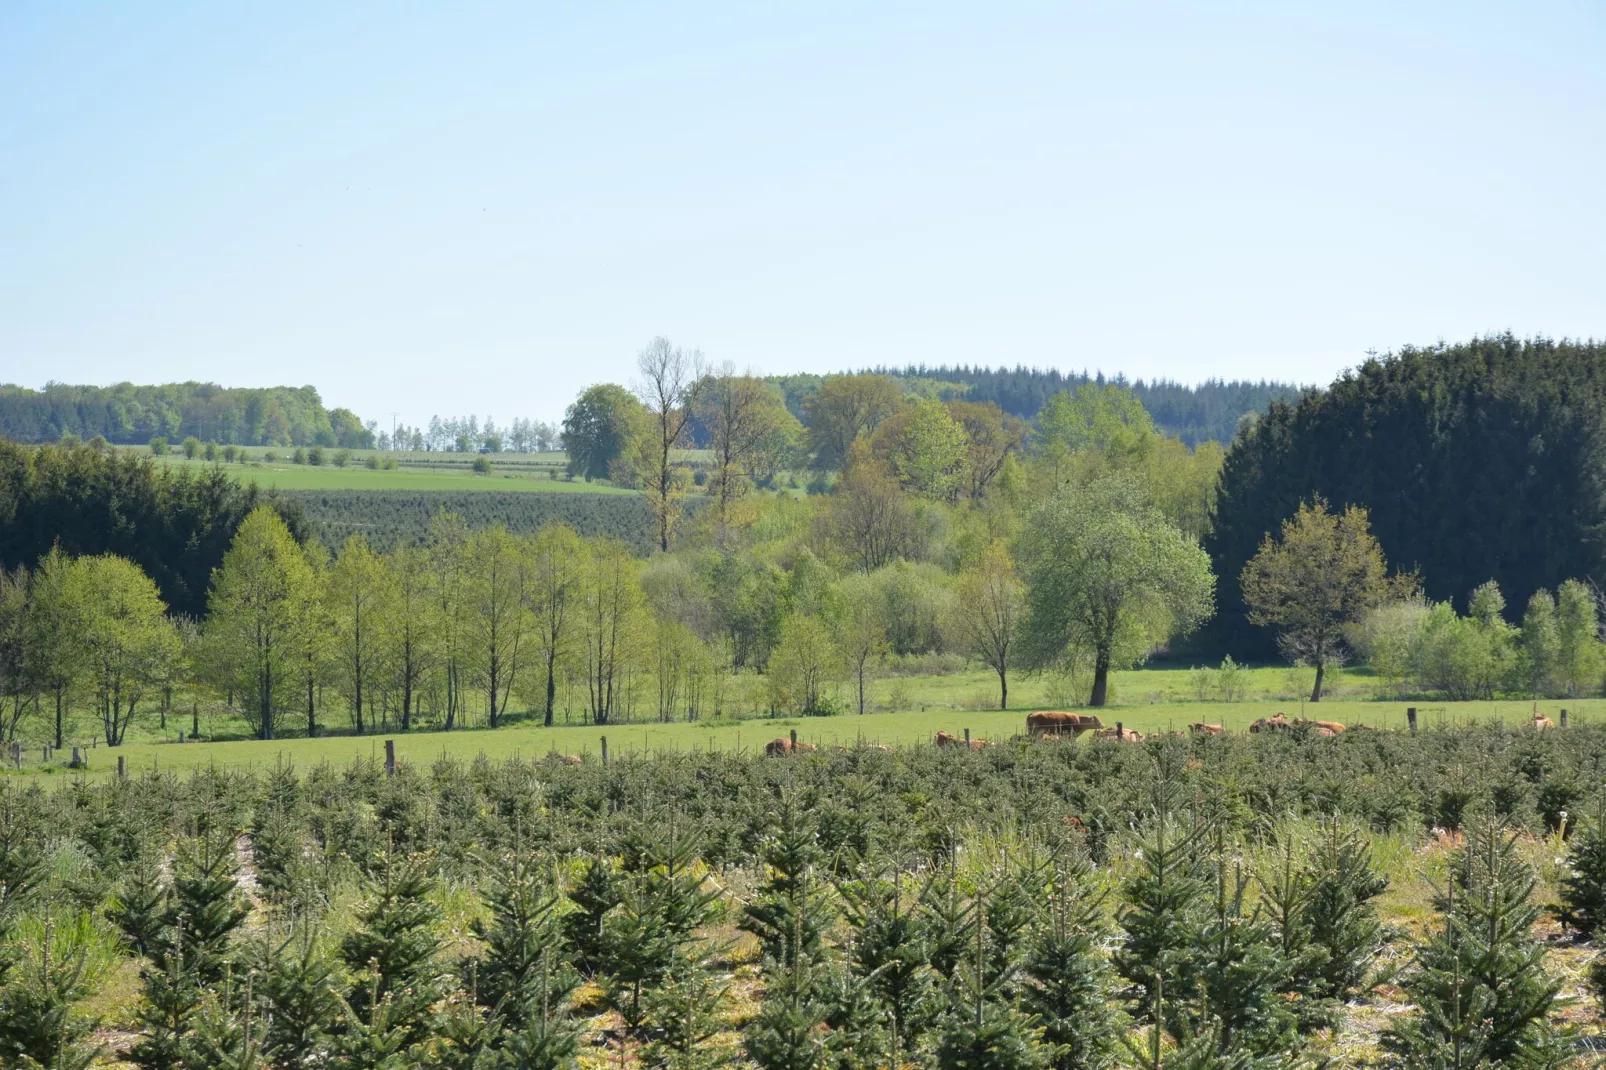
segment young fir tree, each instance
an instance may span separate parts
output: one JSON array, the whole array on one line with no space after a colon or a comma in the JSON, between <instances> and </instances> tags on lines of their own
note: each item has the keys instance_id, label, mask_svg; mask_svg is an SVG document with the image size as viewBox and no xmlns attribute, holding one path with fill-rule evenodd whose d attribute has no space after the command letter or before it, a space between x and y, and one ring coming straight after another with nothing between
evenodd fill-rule
<instances>
[{"instance_id":1,"label":"young fir tree","mask_svg":"<svg viewBox=\"0 0 1606 1070\"><path fill-rule=\"evenodd\" d=\"M42 940L24 956L16 975L0 993L0 1065L47 1070L86 1070L97 1060L101 1046L88 1041L97 1024L94 1018L82 1013L79 1005L90 993L87 949L80 929L70 926L64 939L59 939L55 923L47 919Z\"/></svg>"},{"instance_id":2,"label":"young fir tree","mask_svg":"<svg viewBox=\"0 0 1606 1070\"><path fill-rule=\"evenodd\" d=\"M1227 864L1219 840L1215 856L1216 894L1197 931L1192 972L1197 988L1193 998L1178 1003L1189 1026L1185 1035L1192 1035L1215 1023L1220 1052L1246 1051L1256 1055L1275 1055L1291 1049L1297 1043L1297 1019L1284 996L1290 979L1289 965L1282 955L1272 924L1257 911L1245 912L1245 894L1250 883L1238 863Z\"/></svg>"},{"instance_id":3,"label":"young fir tree","mask_svg":"<svg viewBox=\"0 0 1606 1070\"><path fill-rule=\"evenodd\" d=\"M431 1007L445 992L439 955L442 943L438 928L443 912L430 898L436 889L423 857L400 858L383 851L376 861L376 876L371 882L367 900L358 912L356 928L341 940L340 955L354 981L345 998L349 1008L345 1023L357 1046L346 1045L348 1058L357 1050L388 1051L394 1045L402 1049L425 1038Z\"/></svg>"},{"instance_id":4,"label":"young fir tree","mask_svg":"<svg viewBox=\"0 0 1606 1070\"><path fill-rule=\"evenodd\" d=\"M825 1070L830 1055L826 1032L822 1027L826 1011L819 998L813 963L799 955L790 966L767 974L765 997L760 1011L744 1032L744 1046L749 1057L763 1070Z\"/></svg>"},{"instance_id":5,"label":"young fir tree","mask_svg":"<svg viewBox=\"0 0 1606 1070\"><path fill-rule=\"evenodd\" d=\"M861 974L851 964L854 955L849 947L848 962L833 963L819 979L819 997L824 1010L824 1022L829 1031L826 1041L828 1066L834 1070L875 1070L890 1065L900 1065L894 1047L892 1019L888 1009L879 999L872 979Z\"/></svg>"},{"instance_id":6,"label":"young fir tree","mask_svg":"<svg viewBox=\"0 0 1606 1070\"><path fill-rule=\"evenodd\" d=\"M337 963L319 944L310 925L303 921L282 941L263 941L254 948L252 958L253 981L263 1052L275 1067L312 1066L329 1045L331 1032L342 1008L336 992L339 982Z\"/></svg>"},{"instance_id":7,"label":"young fir tree","mask_svg":"<svg viewBox=\"0 0 1606 1070\"><path fill-rule=\"evenodd\" d=\"M1202 1031L1175 1041L1168 1038L1163 1027L1154 1023L1138 1036L1122 1036L1121 1041L1130 1061L1122 1064L1136 1070L1273 1070L1269 1060L1258 1060L1244 1051L1223 1051L1220 1022L1212 1022ZM1157 1022L1167 1019L1164 980L1162 976L1155 981L1153 1019Z\"/></svg>"},{"instance_id":8,"label":"young fir tree","mask_svg":"<svg viewBox=\"0 0 1606 1070\"><path fill-rule=\"evenodd\" d=\"M1602 797L1602 807L1593 820L1586 823L1582 831L1570 839L1566 871L1561 882L1561 907L1558 913L1563 923L1586 936L1593 936L1606 925L1606 797Z\"/></svg>"},{"instance_id":9,"label":"young fir tree","mask_svg":"<svg viewBox=\"0 0 1606 1070\"><path fill-rule=\"evenodd\" d=\"M931 1023L936 1012L935 973L930 965L929 941L925 923L916 911L903 904L905 880L898 870L890 880L875 876L843 885L839 890L851 932L847 952L848 963L858 977L868 983L879 1004L885 1008L889 1018L889 1060L896 1066L899 1052L912 1050Z\"/></svg>"},{"instance_id":10,"label":"young fir tree","mask_svg":"<svg viewBox=\"0 0 1606 1070\"><path fill-rule=\"evenodd\" d=\"M199 1058L191 1044L208 990L218 985L231 970L234 959L233 938L250 911L238 889L234 839L209 827L200 836L180 842L174 858L172 886L168 894L163 928L152 944L152 961L141 970L142 998L138 1014L141 1036L129 1053L132 1060L146 1070L180 1067ZM214 1013L233 1013L232 1006Z\"/></svg>"},{"instance_id":11,"label":"young fir tree","mask_svg":"<svg viewBox=\"0 0 1606 1070\"><path fill-rule=\"evenodd\" d=\"M1315 957L1301 964L1297 986L1320 1000L1343 1003L1364 985L1370 965L1384 946L1383 930L1374 901L1387 889L1388 880L1374 867L1370 842L1355 829L1343 829L1336 816L1327 822L1309 863L1309 895L1303 906L1302 921Z\"/></svg>"},{"instance_id":12,"label":"young fir tree","mask_svg":"<svg viewBox=\"0 0 1606 1070\"><path fill-rule=\"evenodd\" d=\"M1169 780L1159 785L1146 833L1137 840L1138 871L1124 884L1125 905L1117 918L1122 933L1113 959L1118 973L1130 983L1127 995L1139 1022L1156 1023L1176 1035L1193 1035L1193 1018L1175 1001L1161 1005L1159 995L1162 977L1171 989L1192 995L1196 991L1198 930L1209 892L1209 873L1200 848L1204 827L1199 825L1180 826L1173 812L1173 793ZM1161 1018L1163 1006L1168 1017Z\"/></svg>"},{"instance_id":13,"label":"young fir tree","mask_svg":"<svg viewBox=\"0 0 1606 1070\"><path fill-rule=\"evenodd\" d=\"M256 1017L250 977L238 991L231 969L226 967L222 982L205 992L194 1018L192 1034L185 1041L183 1070L267 1070L268 1064L261 1045L259 1024Z\"/></svg>"},{"instance_id":14,"label":"young fir tree","mask_svg":"<svg viewBox=\"0 0 1606 1070\"><path fill-rule=\"evenodd\" d=\"M184 933L181 957L201 985L214 985L221 981L233 958L233 938L251 911L239 889L234 837L208 829L196 838L181 841L175 854L167 929L171 934Z\"/></svg>"},{"instance_id":15,"label":"young fir tree","mask_svg":"<svg viewBox=\"0 0 1606 1070\"><path fill-rule=\"evenodd\" d=\"M130 948L140 957L153 958L160 955L163 937L167 930L169 911L168 889L162 878L160 858L154 850L141 851L127 868L107 909L108 917L117 928Z\"/></svg>"},{"instance_id":16,"label":"young fir tree","mask_svg":"<svg viewBox=\"0 0 1606 1070\"><path fill-rule=\"evenodd\" d=\"M718 912L718 892L709 886L699 858L697 839L671 823L666 835L643 856L641 864L646 870L628 874L622 886L622 900L618 908L605 916L603 924L603 989L610 1006L621 1014L629 1030L638 1030L645 1017L642 993L660 980L700 927L714 920Z\"/></svg>"},{"instance_id":17,"label":"young fir tree","mask_svg":"<svg viewBox=\"0 0 1606 1070\"><path fill-rule=\"evenodd\" d=\"M1447 889L1436 902L1444 924L1418 951L1416 965L1403 984L1420 1013L1391 1030L1385 1042L1408 1066L1555 1066L1558 1039L1548 1020L1561 986L1544 969L1545 946L1531 934L1540 912L1531 900L1536 878L1516 853L1515 837L1500 823L1482 822L1473 830L1455 863Z\"/></svg>"},{"instance_id":18,"label":"young fir tree","mask_svg":"<svg viewBox=\"0 0 1606 1070\"><path fill-rule=\"evenodd\" d=\"M511 851L493 871L493 882L485 897L490 917L472 922L472 931L485 945L484 959L474 967L474 985L479 1003L501 1016L513 1028L522 1028L534 1017L551 1023L565 1015L568 998L580 980L566 960L561 898L548 871L524 850Z\"/></svg>"},{"instance_id":19,"label":"young fir tree","mask_svg":"<svg viewBox=\"0 0 1606 1070\"><path fill-rule=\"evenodd\" d=\"M1000 973L994 971L987 949L987 896L979 893L971 904L973 943L970 955L959 964L950 983L949 1012L934 1054L939 1070L1031 1070L1048 1065L1049 1050L1042 1044L1040 1029L1033 1020L1020 1012L1009 998L1017 966L1009 965Z\"/></svg>"},{"instance_id":20,"label":"young fir tree","mask_svg":"<svg viewBox=\"0 0 1606 1070\"><path fill-rule=\"evenodd\" d=\"M827 898L820 891L816 871L823 859L815 821L789 796L783 798L780 809L768 816L767 834L762 851L768 874L757 901L747 906L739 926L761 939L765 956L787 966L800 955L819 960L823 935L835 919ZM817 885L803 895L805 885L812 881Z\"/></svg>"},{"instance_id":21,"label":"young fir tree","mask_svg":"<svg viewBox=\"0 0 1606 1070\"><path fill-rule=\"evenodd\" d=\"M622 902L621 881L612 859L596 854L590 858L582 877L570 890L568 895L572 908L563 919L566 939L574 964L583 971L593 972L601 968L604 956L605 918Z\"/></svg>"},{"instance_id":22,"label":"young fir tree","mask_svg":"<svg viewBox=\"0 0 1606 1070\"><path fill-rule=\"evenodd\" d=\"M710 1070L730 1063L730 1052L710 1048L708 1042L724 1028L723 1010L729 987L704 965L706 951L694 944L680 950L660 981L645 995L645 1010L652 1037L640 1053L644 1065L665 1070Z\"/></svg>"},{"instance_id":23,"label":"young fir tree","mask_svg":"<svg viewBox=\"0 0 1606 1070\"><path fill-rule=\"evenodd\" d=\"M1089 867L1084 859L1074 858L1059 861L1045 917L1030 942L1022 971L1028 981L1023 990L1022 1007L1042 1025L1044 1043L1051 1049L1050 1065L1056 1070L1100 1070L1113 1062L1112 1039L1118 1032L1115 1014L1109 1005L1110 969L1100 950L1105 936L1102 898L1088 889Z\"/></svg>"}]
</instances>

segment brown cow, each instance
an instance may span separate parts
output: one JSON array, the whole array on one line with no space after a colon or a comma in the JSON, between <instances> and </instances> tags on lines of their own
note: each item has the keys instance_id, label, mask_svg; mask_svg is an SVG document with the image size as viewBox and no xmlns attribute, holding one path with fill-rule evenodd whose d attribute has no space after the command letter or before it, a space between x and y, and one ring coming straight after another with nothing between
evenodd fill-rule
<instances>
[{"instance_id":1,"label":"brown cow","mask_svg":"<svg viewBox=\"0 0 1606 1070\"><path fill-rule=\"evenodd\" d=\"M802 742L793 743L790 738L780 737L766 744L764 750L765 754L770 757L785 756L795 753L802 753L813 752L817 750L816 745Z\"/></svg>"},{"instance_id":2,"label":"brown cow","mask_svg":"<svg viewBox=\"0 0 1606 1070\"><path fill-rule=\"evenodd\" d=\"M1097 730L1104 727L1098 716L1059 711L1043 711L1027 714L1026 723L1029 736L1072 734L1074 738L1084 732Z\"/></svg>"},{"instance_id":3,"label":"brown cow","mask_svg":"<svg viewBox=\"0 0 1606 1070\"><path fill-rule=\"evenodd\" d=\"M1125 728L1120 725L1100 729L1095 732L1095 739L1107 739L1119 742L1139 743L1143 741L1143 735L1135 730Z\"/></svg>"},{"instance_id":4,"label":"brown cow","mask_svg":"<svg viewBox=\"0 0 1606 1070\"><path fill-rule=\"evenodd\" d=\"M952 735L944 731L938 730L935 735L935 745L942 747L968 747L972 749L981 749L985 744L985 740L975 739L967 741L963 738Z\"/></svg>"},{"instance_id":5,"label":"brown cow","mask_svg":"<svg viewBox=\"0 0 1606 1070\"><path fill-rule=\"evenodd\" d=\"M1218 735L1223 733L1223 726L1219 724L1211 724L1200 722L1193 722L1188 725L1190 733L1201 735Z\"/></svg>"},{"instance_id":6,"label":"brown cow","mask_svg":"<svg viewBox=\"0 0 1606 1070\"><path fill-rule=\"evenodd\" d=\"M1535 713L1531 721L1533 728L1537 731L1542 731L1554 728L1553 722L1546 715Z\"/></svg>"},{"instance_id":7,"label":"brown cow","mask_svg":"<svg viewBox=\"0 0 1606 1070\"><path fill-rule=\"evenodd\" d=\"M1258 733L1268 731L1281 731L1288 730L1291 726L1282 712L1278 712L1274 717L1258 719L1250 725L1249 732Z\"/></svg>"},{"instance_id":8,"label":"brown cow","mask_svg":"<svg viewBox=\"0 0 1606 1070\"><path fill-rule=\"evenodd\" d=\"M1299 719L1294 722L1294 726L1313 726L1313 730L1324 730L1327 736L1343 734L1347 730L1347 726L1339 722L1317 720L1313 721ZM1317 731L1317 734L1324 734L1320 731Z\"/></svg>"},{"instance_id":9,"label":"brown cow","mask_svg":"<svg viewBox=\"0 0 1606 1070\"><path fill-rule=\"evenodd\" d=\"M583 764L582 759L578 756L571 754L559 755L557 759L561 764L572 766L578 766Z\"/></svg>"}]
</instances>

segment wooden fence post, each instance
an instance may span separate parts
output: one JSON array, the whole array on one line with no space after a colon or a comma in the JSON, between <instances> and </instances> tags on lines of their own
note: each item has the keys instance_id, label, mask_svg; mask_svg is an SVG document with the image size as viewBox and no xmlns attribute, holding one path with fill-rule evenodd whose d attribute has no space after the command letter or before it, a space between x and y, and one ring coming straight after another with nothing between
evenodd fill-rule
<instances>
[{"instance_id":1,"label":"wooden fence post","mask_svg":"<svg viewBox=\"0 0 1606 1070\"><path fill-rule=\"evenodd\" d=\"M125 756L119 754L117 761L117 777L120 779L126 778Z\"/></svg>"},{"instance_id":2,"label":"wooden fence post","mask_svg":"<svg viewBox=\"0 0 1606 1070\"><path fill-rule=\"evenodd\" d=\"M969 746L971 741L971 731L968 727L964 729L964 737L966 745Z\"/></svg>"},{"instance_id":3,"label":"wooden fence post","mask_svg":"<svg viewBox=\"0 0 1606 1070\"><path fill-rule=\"evenodd\" d=\"M394 776L396 772L395 742L392 738L385 740L385 768L387 776Z\"/></svg>"},{"instance_id":4,"label":"wooden fence post","mask_svg":"<svg viewBox=\"0 0 1606 1070\"><path fill-rule=\"evenodd\" d=\"M1562 708L1559 715L1559 726L1564 729L1567 727L1568 721L1568 709Z\"/></svg>"},{"instance_id":5,"label":"wooden fence post","mask_svg":"<svg viewBox=\"0 0 1606 1070\"><path fill-rule=\"evenodd\" d=\"M609 755L607 737L604 735L600 737L601 756L602 764L607 767L609 761Z\"/></svg>"},{"instance_id":6,"label":"wooden fence post","mask_svg":"<svg viewBox=\"0 0 1606 1070\"><path fill-rule=\"evenodd\" d=\"M1408 707L1406 713L1409 730L1412 735L1416 735L1418 730L1417 711L1416 707Z\"/></svg>"},{"instance_id":7,"label":"wooden fence post","mask_svg":"<svg viewBox=\"0 0 1606 1070\"><path fill-rule=\"evenodd\" d=\"M82 767L82 761L80 755L79 747L75 744L72 748L72 757L70 767L75 769Z\"/></svg>"},{"instance_id":8,"label":"wooden fence post","mask_svg":"<svg viewBox=\"0 0 1606 1070\"><path fill-rule=\"evenodd\" d=\"M795 751L797 744L797 733L796 729L792 729L789 734L792 747Z\"/></svg>"}]
</instances>

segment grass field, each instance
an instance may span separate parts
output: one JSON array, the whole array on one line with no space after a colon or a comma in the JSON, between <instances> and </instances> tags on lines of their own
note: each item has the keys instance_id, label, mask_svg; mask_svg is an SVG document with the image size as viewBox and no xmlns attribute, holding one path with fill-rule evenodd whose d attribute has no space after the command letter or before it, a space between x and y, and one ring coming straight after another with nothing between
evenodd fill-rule
<instances>
[{"instance_id":1,"label":"grass field","mask_svg":"<svg viewBox=\"0 0 1606 1070\"><path fill-rule=\"evenodd\" d=\"M473 474L466 463L436 467L406 466L391 470L365 468L355 461L344 469L328 463L316 466L280 463L223 464L222 470L241 483L256 483L265 488L291 490L488 491L514 491L635 495L636 491L603 483L548 477L557 468L537 465L509 465L497 467L488 475ZM168 457L168 466L202 470L212 466L212 462Z\"/></svg>"},{"instance_id":2,"label":"grass field","mask_svg":"<svg viewBox=\"0 0 1606 1070\"><path fill-rule=\"evenodd\" d=\"M87 751L90 776L110 775L120 754L130 771L183 770L198 767L259 767L287 761L300 767L321 762L344 764L356 759L382 759L384 738L395 738L399 760L425 764L441 756L535 759L554 752L599 758L603 736L613 758L698 749L754 753L768 741L796 729L799 740L827 746L856 744L917 745L929 742L938 730L1002 743L1024 732L1025 711L931 710L829 717L585 726L517 726L500 728L278 740L187 743L149 742ZM1195 702L1116 706L1100 713L1106 725L1118 722L1144 733L1182 731L1193 720L1222 724L1228 731L1242 732L1256 719L1283 710L1293 717L1299 713L1298 704L1257 701L1232 703ZM1606 721L1606 699L1539 702L1504 701L1418 705L1420 729L1428 731L1493 721L1524 731L1535 707L1556 721L1560 708L1567 707L1571 724ZM1405 702L1326 701L1306 711L1309 716L1384 729L1405 730ZM32 763L25 761L19 775L50 780L83 775L59 766L40 766L36 751Z\"/></svg>"}]
</instances>

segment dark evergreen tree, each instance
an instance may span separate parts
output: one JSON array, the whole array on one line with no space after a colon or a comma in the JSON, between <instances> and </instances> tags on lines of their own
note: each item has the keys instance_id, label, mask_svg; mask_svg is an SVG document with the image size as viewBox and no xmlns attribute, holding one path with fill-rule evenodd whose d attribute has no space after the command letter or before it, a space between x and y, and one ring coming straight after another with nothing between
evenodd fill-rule
<instances>
[{"instance_id":1,"label":"dark evergreen tree","mask_svg":"<svg viewBox=\"0 0 1606 1070\"><path fill-rule=\"evenodd\" d=\"M1041 1024L1045 1044L1050 1048L1050 1065L1057 1070L1096 1070L1111 1065L1113 1058L1112 1040L1118 1033L1116 1016L1109 1003L1111 972L1101 950L1105 935L1103 899L1087 888L1088 866L1084 860L1060 859L1045 919L1031 941L1023 968L1026 979L1021 1006Z\"/></svg>"},{"instance_id":2,"label":"dark evergreen tree","mask_svg":"<svg viewBox=\"0 0 1606 1070\"><path fill-rule=\"evenodd\" d=\"M85 942L73 935L59 941L55 924L47 920L42 940L25 955L17 975L0 993L0 1066L45 1070L87 1070L97 1059L101 1047L89 1040L98 1022L81 1010L80 1004L90 993Z\"/></svg>"},{"instance_id":3,"label":"dark evergreen tree","mask_svg":"<svg viewBox=\"0 0 1606 1070\"><path fill-rule=\"evenodd\" d=\"M1001 973L993 970L997 959L987 953L987 895L978 895L971 904L973 943L971 953L958 965L950 981L949 1010L934 1053L940 1070L1030 1070L1048 1065L1051 1052L1042 1042L1039 1025L1016 1008L1009 997L1017 967L1008 964Z\"/></svg>"},{"instance_id":4,"label":"dark evergreen tree","mask_svg":"<svg viewBox=\"0 0 1606 1070\"><path fill-rule=\"evenodd\" d=\"M342 1049L345 1058L357 1058L359 1050L380 1053L402 1050L425 1038L431 1005L443 995L443 972L439 959L442 943L438 930L442 910L430 899L435 887L425 857L402 858L383 851L376 861L376 873L369 883L367 902L358 910L356 928L341 940L340 955L354 981L346 999L350 1009L346 1024L353 1037Z\"/></svg>"},{"instance_id":5,"label":"dark evergreen tree","mask_svg":"<svg viewBox=\"0 0 1606 1070\"><path fill-rule=\"evenodd\" d=\"M667 1070L708 1070L729 1064L730 1052L710 1048L708 1042L725 1027L721 1011L730 987L704 966L702 949L693 946L681 950L658 983L645 996L645 1011L652 1038L641 1051L642 1064Z\"/></svg>"},{"instance_id":6,"label":"dark evergreen tree","mask_svg":"<svg viewBox=\"0 0 1606 1070\"><path fill-rule=\"evenodd\" d=\"M764 1002L760 1011L745 1031L744 1042L748 1056L763 1070L825 1070L830 1055L826 1033L822 1028L826 1010L819 1000L812 965L806 958L798 957L791 967L769 975Z\"/></svg>"},{"instance_id":7,"label":"dark evergreen tree","mask_svg":"<svg viewBox=\"0 0 1606 1070\"><path fill-rule=\"evenodd\" d=\"M1601 812L1570 840L1566 868L1562 877L1559 916L1565 924L1586 936L1594 936L1606 923L1606 803Z\"/></svg>"},{"instance_id":8,"label":"dark evergreen tree","mask_svg":"<svg viewBox=\"0 0 1606 1070\"><path fill-rule=\"evenodd\" d=\"M1159 993L1162 979L1191 998L1197 990L1198 935L1209 892L1209 873L1201 849L1203 825L1182 825L1170 810L1174 804L1171 785L1162 783L1147 821L1147 831L1137 839L1138 870L1123 887L1125 904L1117 917L1122 933L1113 959L1117 970L1131 984L1126 993L1138 1021L1160 1024L1177 1035L1191 1035L1193 1025L1181 1004L1172 1001L1169 1018L1161 1021Z\"/></svg>"},{"instance_id":9,"label":"dark evergreen tree","mask_svg":"<svg viewBox=\"0 0 1606 1070\"><path fill-rule=\"evenodd\" d=\"M907 881L896 871L892 879L873 877L841 885L841 897L852 933L846 956L856 974L868 983L889 1018L891 1056L896 1063L897 1052L912 1050L931 1023L936 1011L935 974L930 964L928 931L920 915L902 902Z\"/></svg>"},{"instance_id":10,"label":"dark evergreen tree","mask_svg":"<svg viewBox=\"0 0 1606 1070\"><path fill-rule=\"evenodd\" d=\"M768 816L766 837L761 850L769 874L756 902L748 904L739 927L755 935L762 941L765 956L787 966L800 955L819 960L824 932L835 917L816 871L825 857L818 841L817 824L792 796L783 797L779 810Z\"/></svg>"},{"instance_id":11,"label":"dark evergreen tree","mask_svg":"<svg viewBox=\"0 0 1606 1070\"><path fill-rule=\"evenodd\" d=\"M1597 537L1606 513L1606 343L1518 339L1508 334L1400 352L1367 360L1322 392L1307 392L1295 403L1276 402L1234 441L1225 460L1207 549L1220 582L1213 639L1236 656L1276 653L1270 634L1247 626L1238 578L1267 533L1275 533L1301 502L1318 494L1336 507L1364 506L1388 563L1403 570L1419 569L1426 596L1439 601L1461 598L1492 577L1513 608L1525 606L1534 592L1573 577L1602 575L1606 545Z\"/></svg>"},{"instance_id":12,"label":"dark evergreen tree","mask_svg":"<svg viewBox=\"0 0 1606 1070\"><path fill-rule=\"evenodd\" d=\"M336 962L319 946L311 925L301 921L283 941L263 941L253 950L254 995L258 1010L262 1048L270 1064L282 1070L310 1065L325 1051L342 1007L336 994L340 981Z\"/></svg>"},{"instance_id":13,"label":"dark evergreen tree","mask_svg":"<svg viewBox=\"0 0 1606 1070\"><path fill-rule=\"evenodd\" d=\"M512 1029L522 1029L532 1017L550 1021L563 1015L570 995L580 979L567 962L561 911L563 901L547 869L522 849L508 853L493 870L493 881L486 897L490 918L473 922L473 931L486 945L484 959L474 965L474 985L480 1003L502 1017Z\"/></svg>"},{"instance_id":14,"label":"dark evergreen tree","mask_svg":"<svg viewBox=\"0 0 1606 1070\"><path fill-rule=\"evenodd\" d=\"M1532 902L1535 877L1516 852L1514 837L1503 825L1487 821L1474 828L1457 858L1446 890L1436 903L1444 925L1417 950L1416 965L1403 984L1420 1013L1388 1032L1386 1043L1408 1066L1493 1067L1548 1065L1557 1053L1557 1036L1548 1019L1561 985L1547 974L1544 966L1545 946L1531 932L1540 910Z\"/></svg>"},{"instance_id":15,"label":"dark evergreen tree","mask_svg":"<svg viewBox=\"0 0 1606 1070\"><path fill-rule=\"evenodd\" d=\"M168 889L162 878L160 860L153 850L141 854L126 870L107 909L108 917L121 933L130 948L140 957L153 957L159 955L169 923L170 913Z\"/></svg>"},{"instance_id":16,"label":"dark evergreen tree","mask_svg":"<svg viewBox=\"0 0 1606 1070\"><path fill-rule=\"evenodd\" d=\"M573 908L564 918L567 943L576 966L583 970L594 971L602 967L605 951L605 919L622 901L621 882L612 859L594 854L588 861L581 878L568 893Z\"/></svg>"}]
</instances>

